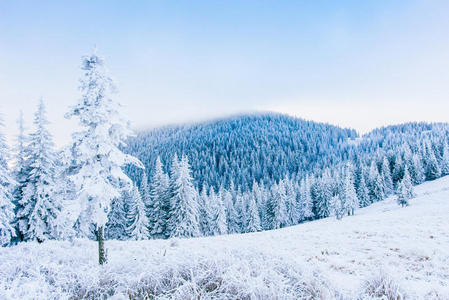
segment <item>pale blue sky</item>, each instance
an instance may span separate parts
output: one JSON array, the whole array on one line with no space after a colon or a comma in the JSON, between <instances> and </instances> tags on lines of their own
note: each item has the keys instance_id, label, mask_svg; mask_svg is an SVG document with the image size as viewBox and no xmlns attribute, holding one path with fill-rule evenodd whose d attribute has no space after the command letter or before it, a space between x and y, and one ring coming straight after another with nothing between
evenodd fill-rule
<instances>
[{"instance_id":1,"label":"pale blue sky","mask_svg":"<svg viewBox=\"0 0 449 300\"><path fill-rule=\"evenodd\" d=\"M125 105L124 112L137 128L202 119L251 110L275 110L306 118L355 128L363 132L377 126L413 120L449 121L449 1L212 1L0 1L0 111L4 117L9 137L16 133L15 119L22 108L30 128L34 109L41 95L47 104L53 132L59 145L68 140L74 123L64 119L63 115L79 96L77 91L80 57L97 45L100 53L106 57L110 70L118 84L119 92L116 98Z\"/></svg>"}]
</instances>

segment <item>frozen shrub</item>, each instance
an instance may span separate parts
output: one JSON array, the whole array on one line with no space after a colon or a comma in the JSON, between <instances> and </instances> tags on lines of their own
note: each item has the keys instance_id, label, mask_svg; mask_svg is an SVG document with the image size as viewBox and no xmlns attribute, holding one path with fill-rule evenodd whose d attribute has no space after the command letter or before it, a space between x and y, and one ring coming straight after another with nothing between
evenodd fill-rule
<instances>
[{"instance_id":1,"label":"frozen shrub","mask_svg":"<svg viewBox=\"0 0 449 300\"><path fill-rule=\"evenodd\" d=\"M372 299L393 300L402 300L407 299L405 293L395 281L390 277L383 273L381 273L376 276L372 278L365 281L362 287L362 291L361 295L359 299L364 300Z\"/></svg>"}]
</instances>

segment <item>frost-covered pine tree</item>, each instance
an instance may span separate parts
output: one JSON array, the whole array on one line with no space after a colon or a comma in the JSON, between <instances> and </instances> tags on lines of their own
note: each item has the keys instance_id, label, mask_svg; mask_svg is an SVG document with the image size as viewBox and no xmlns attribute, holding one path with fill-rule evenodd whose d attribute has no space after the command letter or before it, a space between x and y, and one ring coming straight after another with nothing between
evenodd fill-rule
<instances>
[{"instance_id":1,"label":"frost-covered pine tree","mask_svg":"<svg viewBox=\"0 0 449 300\"><path fill-rule=\"evenodd\" d=\"M357 196L359 200L360 204L360 207L365 207L371 204L369 193L369 191L366 185L364 176L363 174L360 178L358 187L356 193L357 191Z\"/></svg>"},{"instance_id":2,"label":"frost-covered pine tree","mask_svg":"<svg viewBox=\"0 0 449 300\"><path fill-rule=\"evenodd\" d=\"M302 180L300 185L300 189L298 194L299 210L299 217L301 221L308 220L312 219L314 216L312 209L313 209L313 202L311 194L311 185L310 178L311 177L307 176Z\"/></svg>"},{"instance_id":3,"label":"frost-covered pine tree","mask_svg":"<svg viewBox=\"0 0 449 300\"><path fill-rule=\"evenodd\" d=\"M402 180L408 199L411 199L415 197L415 194L413 186L410 175L409 174L408 169L409 168L405 167L404 172L404 176Z\"/></svg>"},{"instance_id":4,"label":"frost-covered pine tree","mask_svg":"<svg viewBox=\"0 0 449 300\"><path fill-rule=\"evenodd\" d=\"M443 149L443 151L440 165L442 166L440 167L442 176L448 175L449 173L449 146L445 142Z\"/></svg>"},{"instance_id":5,"label":"frost-covered pine tree","mask_svg":"<svg viewBox=\"0 0 449 300\"><path fill-rule=\"evenodd\" d=\"M285 202L286 212L286 219L285 226L290 226L298 224L300 219L299 210L297 199L297 191L296 191L292 181L287 177L285 177L283 181L284 182L285 192L285 198L286 204Z\"/></svg>"},{"instance_id":6,"label":"frost-covered pine tree","mask_svg":"<svg viewBox=\"0 0 449 300\"><path fill-rule=\"evenodd\" d=\"M371 202L375 202L383 200L385 197L385 191L383 181L381 176L378 171L376 164L375 165L374 160L371 164L368 176L369 180L369 188L370 198Z\"/></svg>"},{"instance_id":7,"label":"frost-covered pine tree","mask_svg":"<svg viewBox=\"0 0 449 300\"><path fill-rule=\"evenodd\" d=\"M168 223L170 237L195 237L200 235L199 223L198 193L193 185L193 181L189 164L186 156L182 156L181 161L178 162L175 155L171 168L170 179L170 210L169 214L170 218Z\"/></svg>"},{"instance_id":8,"label":"frost-covered pine tree","mask_svg":"<svg viewBox=\"0 0 449 300\"><path fill-rule=\"evenodd\" d=\"M435 156L435 154L431 144L428 140L425 144L424 163L426 170L425 175L427 180L433 180L439 178L441 175L441 170L438 164L438 162Z\"/></svg>"},{"instance_id":9,"label":"frost-covered pine tree","mask_svg":"<svg viewBox=\"0 0 449 300\"><path fill-rule=\"evenodd\" d=\"M140 183L139 189L141 196L143 202L147 213L147 216L149 216L149 211L151 207L152 201L151 202L150 189L148 183L148 179L145 171L143 171L142 177Z\"/></svg>"},{"instance_id":10,"label":"frost-covered pine tree","mask_svg":"<svg viewBox=\"0 0 449 300\"><path fill-rule=\"evenodd\" d=\"M107 239L124 240L128 238L127 229L127 224L128 222L125 204L125 197L129 199L129 193L124 192L122 196L115 198L111 201L111 206L108 215L108 220L105 227L105 238Z\"/></svg>"},{"instance_id":11,"label":"frost-covered pine tree","mask_svg":"<svg viewBox=\"0 0 449 300\"><path fill-rule=\"evenodd\" d=\"M25 150L28 160L27 164L29 169L26 175L25 184L22 190L22 197L18 202L19 207L16 213L18 220L18 228L24 240L35 240L39 242L58 237L59 218L62 208L61 198L57 195L56 172L56 155L51 135L47 128L48 122L45 115L45 105L41 99L34 119L35 131L30 134L29 143Z\"/></svg>"},{"instance_id":12,"label":"frost-covered pine tree","mask_svg":"<svg viewBox=\"0 0 449 300\"><path fill-rule=\"evenodd\" d=\"M200 232L201 232L203 236L208 236L212 234L211 231L212 223L211 225L212 219L212 210L210 206L211 204L210 198L207 192L209 189L205 183L204 183L200 194L198 199L199 207L199 222Z\"/></svg>"},{"instance_id":13,"label":"frost-covered pine tree","mask_svg":"<svg viewBox=\"0 0 449 300\"><path fill-rule=\"evenodd\" d=\"M0 131L0 246L4 246L10 243L12 238L15 237L15 231L12 225L14 214L13 210L14 208L13 203L13 199L12 190L15 184L14 180L11 176L8 169L9 151L3 133ZM1 130L3 126L3 122L0 115L0 128Z\"/></svg>"},{"instance_id":14,"label":"frost-covered pine tree","mask_svg":"<svg viewBox=\"0 0 449 300\"><path fill-rule=\"evenodd\" d=\"M329 183L331 179L329 174L325 173L321 178L316 178L312 187L312 193L314 200L314 213L316 217L320 218L324 218L330 215L331 208L331 204L330 204L332 196L332 192Z\"/></svg>"},{"instance_id":15,"label":"frost-covered pine tree","mask_svg":"<svg viewBox=\"0 0 449 300\"><path fill-rule=\"evenodd\" d=\"M21 110L17 121L18 125L18 134L16 139L15 156L15 164L13 173L16 184L13 191L14 203L14 214L16 217L17 212L20 208L19 202L23 197L23 190L26 185L29 169L25 148L27 143L27 138L25 135L25 129L24 125L23 114ZM23 237L18 229L19 225L19 219L15 218L14 222L14 226L16 231L16 237L18 241L22 241Z\"/></svg>"},{"instance_id":16,"label":"frost-covered pine tree","mask_svg":"<svg viewBox=\"0 0 449 300\"><path fill-rule=\"evenodd\" d=\"M127 214L128 225L127 230L128 236L133 240L143 240L148 239L149 235L148 230L148 221L146 212L146 208L142 199L141 194L136 185L134 185L131 190L130 195L129 204Z\"/></svg>"},{"instance_id":17,"label":"frost-covered pine tree","mask_svg":"<svg viewBox=\"0 0 449 300\"><path fill-rule=\"evenodd\" d=\"M393 191L393 183L390 170L390 165L387 158L385 157L383 157L381 169L381 174L383 182L385 189L385 193L386 195L390 195Z\"/></svg>"},{"instance_id":18,"label":"frost-covered pine tree","mask_svg":"<svg viewBox=\"0 0 449 300\"><path fill-rule=\"evenodd\" d=\"M227 229L226 210L223 202L222 193L215 194L212 189L210 199L212 202L211 209L212 207L211 215L212 219L211 220L211 231L212 235L221 235L227 233Z\"/></svg>"},{"instance_id":19,"label":"frost-covered pine tree","mask_svg":"<svg viewBox=\"0 0 449 300\"><path fill-rule=\"evenodd\" d=\"M83 57L81 68L83 72L80 88L82 95L77 104L66 114L66 118L77 117L82 130L72 135L73 142L71 148L73 165L71 179L74 183L76 195L79 203L79 208L76 224L80 231L85 235L91 235L93 226L98 241L99 249L99 263L102 264L106 262L103 233L112 199L119 197L124 187L130 188L132 182L122 169L123 165L130 164L143 168L139 160L131 155L123 153L119 147L124 145L124 141L132 134L128 123L121 118L118 110L119 105L110 99L110 95L113 90L113 83L106 70L104 60L94 52L90 55Z\"/></svg>"},{"instance_id":20,"label":"frost-covered pine tree","mask_svg":"<svg viewBox=\"0 0 449 300\"><path fill-rule=\"evenodd\" d=\"M234 205L231 192L225 189L223 192L223 202L225 206L227 217L228 234L229 233L238 233L239 231L239 226L238 215Z\"/></svg>"},{"instance_id":21,"label":"frost-covered pine tree","mask_svg":"<svg viewBox=\"0 0 449 300\"><path fill-rule=\"evenodd\" d=\"M269 229L278 229L284 226L287 222L287 217L285 205L286 201L285 190L282 179L278 184L273 185L271 191L271 196L267 203L266 215L267 217L267 224Z\"/></svg>"},{"instance_id":22,"label":"frost-covered pine tree","mask_svg":"<svg viewBox=\"0 0 449 300\"><path fill-rule=\"evenodd\" d=\"M330 203L330 210L333 215L339 220L343 218L347 211L347 209L345 206L344 200L338 195L336 195L332 197Z\"/></svg>"},{"instance_id":23,"label":"frost-covered pine tree","mask_svg":"<svg viewBox=\"0 0 449 300\"><path fill-rule=\"evenodd\" d=\"M407 189L402 179L397 185L396 195L397 199L397 203L403 207L408 206L409 204L409 199L410 199L408 195Z\"/></svg>"},{"instance_id":24,"label":"frost-covered pine tree","mask_svg":"<svg viewBox=\"0 0 449 300\"><path fill-rule=\"evenodd\" d=\"M343 201L343 204L347 211L348 215L354 215L354 211L360 206L359 202L352 179L351 170L348 168L346 168L343 180L343 184L341 196L341 200Z\"/></svg>"},{"instance_id":25,"label":"frost-covered pine tree","mask_svg":"<svg viewBox=\"0 0 449 300\"><path fill-rule=\"evenodd\" d=\"M247 221L246 232L256 232L261 230L262 229L257 206L254 195L253 197L252 195L249 200L248 213L248 217Z\"/></svg>"},{"instance_id":26,"label":"frost-covered pine tree","mask_svg":"<svg viewBox=\"0 0 449 300\"><path fill-rule=\"evenodd\" d=\"M150 194L151 204L148 209L149 225L151 230L149 235L153 238L167 238L169 235L167 225L168 219L169 217L168 212L170 208L169 197L169 180L168 175L164 173L162 163L159 157L157 157L154 172L150 182Z\"/></svg>"},{"instance_id":27,"label":"frost-covered pine tree","mask_svg":"<svg viewBox=\"0 0 449 300\"><path fill-rule=\"evenodd\" d=\"M423 183L425 179L424 169L420 155L415 153L416 154L413 154L409 164L408 170L412 179L412 183L416 185L419 184Z\"/></svg>"}]
</instances>

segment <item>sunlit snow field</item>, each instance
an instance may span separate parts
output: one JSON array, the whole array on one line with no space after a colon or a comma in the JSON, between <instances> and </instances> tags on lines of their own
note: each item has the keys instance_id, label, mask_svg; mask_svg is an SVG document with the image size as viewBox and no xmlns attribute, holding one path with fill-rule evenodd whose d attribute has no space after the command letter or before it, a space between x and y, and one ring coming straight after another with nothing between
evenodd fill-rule
<instances>
[{"instance_id":1,"label":"sunlit snow field","mask_svg":"<svg viewBox=\"0 0 449 300\"><path fill-rule=\"evenodd\" d=\"M370 299L366 285L381 278L390 284L393 291L407 299L449 299L449 175L438 180L425 183L415 188L418 197L411 200L409 207L401 208L396 203L394 197L357 211L356 215L339 220L329 218L278 230L247 234L177 240L130 241L107 241L109 263L102 267L98 266L97 242L82 240L38 243L23 243L17 246L0 249L0 299L60 299L97 298L109 295L115 299L143 298L176 299Z\"/></svg>"}]
</instances>

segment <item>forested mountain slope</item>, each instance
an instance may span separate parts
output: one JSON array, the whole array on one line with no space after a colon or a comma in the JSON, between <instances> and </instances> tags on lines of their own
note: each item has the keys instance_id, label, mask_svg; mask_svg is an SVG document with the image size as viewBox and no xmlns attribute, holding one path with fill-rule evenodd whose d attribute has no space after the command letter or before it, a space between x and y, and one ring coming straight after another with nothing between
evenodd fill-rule
<instances>
[{"instance_id":1,"label":"forested mountain slope","mask_svg":"<svg viewBox=\"0 0 449 300\"><path fill-rule=\"evenodd\" d=\"M444 123L409 123L379 128L360 137L354 129L345 129L327 124L309 121L276 113L259 113L261 114L242 115L199 123L165 127L141 132L135 137L129 140L126 151L138 157L146 167L147 177L151 178L157 156L160 156L165 172L169 170L172 156L176 153L179 158L183 154L188 156L196 186L201 190L203 183L216 189L221 186L228 188L231 182L243 191L250 189L254 181L269 186L287 176L297 181L307 174L318 174L327 168L333 168L342 162L350 161L356 164L362 162L368 164L373 159L380 156L388 156L391 169L394 163L394 152L403 152L405 146L409 145L412 153L419 152L427 140L431 144L437 158L441 158L449 136L449 125ZM140 170L127 169L134 180L139 183L142 175Z\"/></svg>"},{"instance_id":2,"label":"forested mountain slope","mask_svg":"<svg viewBox=\"0 0 449 300\"><path fill-rule=\"evenodd\" d=\"M346 141L357 137L355 130L345 129L330 125L301 119L274 113L243 115L189 125L166 127L139 133L136 137L129 141L127 151L134 154L145 164L147 172L151 173L154 168L156 157L160 156L167 171L174 153L179 157L183 154L188 157L197 186L201 187L203 183L217 188L221 185L228 187L231 181L244 191L252 186L253 180L269 184L282 178L286 175L293 176L297 174L319 169L337 163L348 155L347 150L350 145ZM139 171L131 170L133 177L139 181Z\"/></svg>"}]
</instances>

